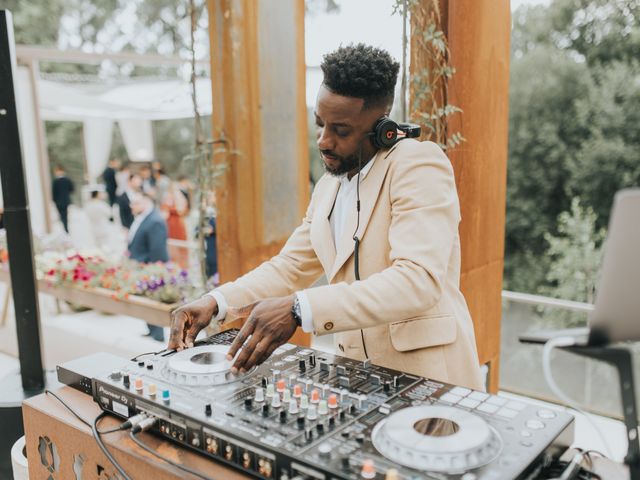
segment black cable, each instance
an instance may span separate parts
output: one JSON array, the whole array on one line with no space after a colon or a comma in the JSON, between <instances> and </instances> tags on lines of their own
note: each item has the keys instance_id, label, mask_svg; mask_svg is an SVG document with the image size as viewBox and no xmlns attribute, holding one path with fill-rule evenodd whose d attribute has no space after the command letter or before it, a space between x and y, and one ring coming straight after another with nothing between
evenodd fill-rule
<instances>
[{"instance_id":1,"label":"black cable","mask_svg":"<svg viewBox=\"0 0 640 480\"><path fill-rule=\"evenodd\" d=\"M210 477L208 477L201 473L197 471L173 461L169 458L165 457L144 443L138 438L136 436L134 432L130 430L130 438L141 448L160 459L181 470L191 474L195 476L204 480L214 480Z\"/></svg>"},{"instance_id":2,"label":"black cable","mask_svg":"<svg viewBox=\"0 0 640 480\"><path fill-rule=\"evenodd\" d=\"M163 351L160 351L156 352L150 352L142 353L130 359L130 361L134 361L133 362L137 361L140 357L150 355L157 355L157 354L162 352Z\"/></svg>"},{"instance_id":3,"label":"black cable","mask_svg":"<svg viewBox=\"0 0 640 480\"><path fill-rule=\"evenodd\" d=\"M103 411L95 418L93 423L91 426L94 437L99 447L104 454L125 480L131 480L131 477L128 476L124 470L108 450L102 440L100 436L100 432L98 430L97 425L100 419L104 417L107 414Z\"/></svg>"},{"instance_id":4,"label":"black cable","mask_svg":"<svg viewBox=\"0 0 640 480\"><path fill-rule=\"evenodd\" d=\"M360 281L359 268L359 248L360 240L357 235L360 219L360 197L359 195L360 175L362 167L362 149L364 140L369 137L367 136L359 143L358 156L358 170L356 182L356 189L357 201L356 205L357 215L357 224L353 235L354 245L354 273L356 281ZM366 359L369 359L364 337L364 333L362 329L360 330L363 347L363 351Z\"/></svg>"},{"instance_id":5,"label":"black cable","mask_svg":"<svg viewBox=\"0 0 640 480\"><path fill-rule=\"evenodd\" d=\"M79 420L88 427L91 428L91 423L88 421L82 418L63 400L57 395L53 392L47 389L45 393L50 395L57 399L65 408L69 411ZM127 428L124 423L118 427L111 429L103 431L99 431L100 434L106 434L111 433L122 430Z\"/></svg>"}]
</instances>

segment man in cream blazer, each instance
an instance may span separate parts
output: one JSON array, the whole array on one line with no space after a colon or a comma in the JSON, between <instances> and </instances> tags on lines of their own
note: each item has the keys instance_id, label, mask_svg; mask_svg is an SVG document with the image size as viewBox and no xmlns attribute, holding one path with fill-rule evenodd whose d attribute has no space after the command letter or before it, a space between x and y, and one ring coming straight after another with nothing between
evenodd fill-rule
<instances>
[{"instance_id":1,"label":"man in cream blazer","mask_svg":"<svg viewBox=\"0 0 640 480\"><path fill-rule=\"evenodd\" d=\"M389 112L399 65L386 52L362 45L343 47L325 57L322 67L325 78L319 93L315 111L319 147L327 172L316 185L305 217L278 255L240 278L173 312L170 348L182 349L191 346L198 332L214 318L222 323L229 312L249 317L229 351L230 358L237 356L233 369L244 371L265 360L275 349L290 338L297 326L319 335L333 333L338 354L360 360L367 358L376 364L459 385L482 389L472 321L459 287L460 251L458 228L460 213L452 166L443 151L434 143L405 139L388 148L377 149L370 140L370 133L381 116ZM358 281L355 272L354 237L359 238ZM309 288L324 273L329 285ZM229 306L246 306L240 311Z\"/></svg>"}]
</instances>

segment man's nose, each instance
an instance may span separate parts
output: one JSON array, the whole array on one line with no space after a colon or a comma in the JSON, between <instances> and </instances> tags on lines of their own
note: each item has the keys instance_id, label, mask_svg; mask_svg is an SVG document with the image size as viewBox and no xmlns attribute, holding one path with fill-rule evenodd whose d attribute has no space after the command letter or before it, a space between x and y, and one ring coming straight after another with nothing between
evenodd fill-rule
<instances>
[{"instance_id":1,"label":"man's nose","mask_svg":"<svg viewBox=\"0 0 640 480\"><path fill-rule=\"evenodd\" d=\"M317 135L317 144L320 150L333 150L335 146L332 137L329 133L328 128L319 128Z\"/></svg>"}]
</instances>

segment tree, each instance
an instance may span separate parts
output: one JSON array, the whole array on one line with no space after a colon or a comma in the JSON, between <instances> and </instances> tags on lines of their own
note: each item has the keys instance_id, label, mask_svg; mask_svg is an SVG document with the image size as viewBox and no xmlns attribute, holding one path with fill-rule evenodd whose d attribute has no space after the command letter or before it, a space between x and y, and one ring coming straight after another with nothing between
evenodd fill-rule
<instances>
[{"instance_id":1,"label":"tree","mask_svg":"<svg viewBox=\"0 0 640 480\"><path fill-rule=\"evenodd\" d=\"M577 100L587 93L588 86L587 81L588 71L585 65L572 62L566 53L544 46L528 52L526 56L513 61L511 69L509 136L509 156L507 190L505 274L505 286L509 289L524 291L535 291L536 287L544 282L543 269L536 271L533 267L539 263L544 263L543 255L546 248L544 236L547 232L556 232L556 220L559 214L568 209L570 201L566 194L565 182L568 175L568 167L586 133L574 120L577 114Z\"/></svg>"},{"instance_id":2,"label":"tree","mask_svg":"<svg viewBox=\"0 0 640 480\"><path fill-rule=\"evenodd\" d=\"M521 7L514 13L513 22L510 98L510 118L505 267L505 288L541 293L554 284L545 274L551 260L545 256L545 234L558 235L557 218L562 211L569 211L572 197L579 197L584 207L595 211L598 230L606 226L614 193L621 188L640 185L640 69L638 62L640 39L640 0L556 0L548 6Z\"/></svg>"},{"instance_id":3,"label":"tree","mask_svg":"<svg viewBox=\"0 0 640 480\"><path fill-rule=\"evenodd\" d=\"M591 208L582 206L578 197L572 200L570 211L561 213L558 219L558 235L549 234L544 235L549 245L547 253L551 260L547 276L550 286L544 287L543 292L553 297L594 304L597 279L602 256L602 243L605 237L604 229L598 229L596 225L597 216ZM554 309L548 316L561 325L568 327L584 323L585 315L570 311Z\"/></svg>"}]
</instances>

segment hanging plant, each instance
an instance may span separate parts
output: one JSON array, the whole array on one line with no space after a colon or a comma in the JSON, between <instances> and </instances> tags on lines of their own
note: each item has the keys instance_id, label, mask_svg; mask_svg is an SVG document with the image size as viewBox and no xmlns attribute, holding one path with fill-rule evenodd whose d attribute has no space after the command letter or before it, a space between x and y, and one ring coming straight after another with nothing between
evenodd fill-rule
<instances>
[{"instance_id":1,"label":"hanging plant","mask_svg":"<svg viewBox=\"0 0 640 480\"><path fill-rule=\"evenodd\" d=\"M446 36L441 27L441 14L438 0L421 1L417 0L396 0L393 13L403 15L403 21L402 98L402 117L422 126L423 138L435 142L444 150L451 150L466 140L459 131L451 131L447 127L450 116L462 113L461 109L448 103L448 83L455 73L455 69L449 63L450 54ZM412 57L425 66L411 73L409 87L406 80L407 74L406 49L409 38L406 27L409 20L411 27L411 47L414 51ZM406 110L406 99L408 95L411 99L408 116Z\"/></svg>"},{"instance_id":2,"label":"hanging plant","mask_svg":"<svg viewBox=\"0 0 640 480\"><path fill-rule=\"evenodd\" d=\"M202 286L206 289L211 286L206 270L206 258L205 233L209 227L209 217L207 211L213 206L214 190L227 167L227 163L223 161L217 164L213 164L213 157L217 155L237 154L237 151L230 148L229 140L222 134L220 138L210 139L205 135L197 103L196 82L195 35L199 13L194 0L190 0L189 11L191 22L190 42L189 49L190 53L191 71L190 82L195 124L195 143L191 154L183 157L183 161L192 164L195 168L197 179L196 204L198 208L198 241L197 245L198 261ZM205 2L202 7L206 6Z\"/></svg>"}]
</instances>

